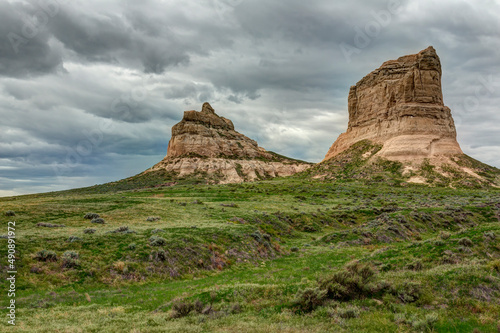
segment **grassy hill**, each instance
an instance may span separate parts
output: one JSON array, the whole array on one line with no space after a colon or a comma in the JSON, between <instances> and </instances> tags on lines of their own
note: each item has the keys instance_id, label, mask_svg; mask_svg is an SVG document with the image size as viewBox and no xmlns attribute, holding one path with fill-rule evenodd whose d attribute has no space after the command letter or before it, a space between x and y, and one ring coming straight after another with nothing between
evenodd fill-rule
<instances>
[{"instance_id":1,"label":"grassy hill","mask_svg":"<svg viewBox=\"0 0 500 333\"><path fill-rule=\"evenodd\" d=\"M0 326L0 331L19 332L408 332L497 332L500 327L500 190L493 188L465 188L431 187L395 181L388 182L338 177L334 180L312 179L307 175L252 183L224 185L194 185L189 183L147 188L133 184L128 187L100 187L0 199L2 222L16 220L18 277L17 286L17 327L7 327L5 319ZM7 290L6 273L2 269L1 288ZM98 214L103 221L83 218L89 213ZM0 246L5 251L8 239L1 237ZM5 268L8 259L2 255L0 263ZM164 177L143 182L151 185ZM6 211L14 211L16 216L5 216Z\"/></svg>"},{"instance_id":2,"label":"grassy hill","mask_svg":"<svg viewBox=\"0 0 500 333\"><path fill-rule=\"evenodd\" d=\"M500 187L500 170L476 160L464 154L451 157L437 164L427 159L422 163L402 162L388 160L374 155L382 149L382 145L374 143L368 140L362 140L352 145L349 149L330 159L320 163L302 173L302 176L326 180L356 180L367 185L380 184L403 185L417 179L422 183L431 186L461 188L479 188Z\"/></svg>"}]
</instances>

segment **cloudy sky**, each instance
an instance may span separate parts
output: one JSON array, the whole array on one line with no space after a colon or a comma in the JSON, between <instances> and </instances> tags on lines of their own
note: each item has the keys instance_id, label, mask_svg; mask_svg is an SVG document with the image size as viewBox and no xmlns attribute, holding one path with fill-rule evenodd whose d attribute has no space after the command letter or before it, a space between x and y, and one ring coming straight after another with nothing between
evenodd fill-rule
<instances>
[{"instance_id":1,"label":"cloudy sky","mask_svg":"<svg viewBox=\"0 0 500 333\"><path fill-rule=\"evenodd\" d=\"M162 159L166 153L171 127L182 118L182 110L200 109L202 102L209 101L218 114L231 119L240 132L258 141L264 148L289 156L316 162L322 159L330 146L347 125L347 96L349 87L387 60L415 53L433 44L442 60L444 103L451 107L458 130L459 141L465 153L492 165L500 167L500 1L486 0L455 1L413 0L390 1L274 0L140 0L47 0L17 1L1 0L0 6L0 196L50 191L90 185L116 180L139 173Z\"/></svg>"}]
</instances>

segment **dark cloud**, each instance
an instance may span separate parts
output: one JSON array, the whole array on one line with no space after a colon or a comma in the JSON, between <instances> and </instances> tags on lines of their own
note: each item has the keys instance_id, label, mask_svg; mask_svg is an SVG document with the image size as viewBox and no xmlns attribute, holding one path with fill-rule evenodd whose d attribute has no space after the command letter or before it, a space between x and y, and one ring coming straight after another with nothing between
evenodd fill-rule
<instances>
[{"instance_id":1,"label":"dark cloud","mask_svg":"<svg viewBox=\"0 0 500 333\"><path fill-rule=\"evenodd\" d=\"M62 49L55 43L51 41L49 33L45 30L36 28L33 22L37 18L32 15L33 11L25 4L15 2L3 1L0 5L0 75L5 76L17 77L22 76L30 76L51 73L62 70Z\"/></svg>"},{"instance_id":2,"label":"dark cloud","mask_svg":"<svg viewBox=\"0 0 500 333\"><path fill-rule=\"evenodd\" d=\"M267 149L297 158L318 162L347 124L347 94L350 86L387 60L417 52L432 44L440 56L443 68L443 89L445 102L453 111L463 151L487 163L500 166L500 144L497 133L500 80L500 3L493 1L426 1L406 0L333 2L328 0L298 1L231 0L187 1L118 1L114 0L62 1L0 1L0 188L0 195L46 191L89 185L114 180L135 174L154 164L165 155L171 127L181 119L183 110L199 110L202 103L209 100L218 114L232 119L237 129Z\"/></svg>"}]
</instances>

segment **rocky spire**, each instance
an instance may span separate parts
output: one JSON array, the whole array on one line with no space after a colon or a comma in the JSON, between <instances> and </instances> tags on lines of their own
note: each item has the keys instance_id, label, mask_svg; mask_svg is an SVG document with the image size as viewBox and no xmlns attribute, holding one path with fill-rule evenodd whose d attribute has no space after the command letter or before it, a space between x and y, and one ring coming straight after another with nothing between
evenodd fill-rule
<instances>
[{"instance_id":1,"label":"rocky spire","mask_svg":"<svg viewBox=\"0 0 500 333\"><path fill-rule=\"evenodd\" d=\"M364 139L368 139L384 145L378 155L391 159L402 160L418 158L432 158L433 156L463 154L456 139L456 131L450 109L443 104L443 97L441 87L441 67L440 60L434 48L430 46L416 54L404 56L397 59L384 62L381 67L368 74L355 85L350 88L348 99L349 122L347 131L339 136L326 155L325 160L330 159L348 148L353 144Z\"/></svg>"}]
</instances>

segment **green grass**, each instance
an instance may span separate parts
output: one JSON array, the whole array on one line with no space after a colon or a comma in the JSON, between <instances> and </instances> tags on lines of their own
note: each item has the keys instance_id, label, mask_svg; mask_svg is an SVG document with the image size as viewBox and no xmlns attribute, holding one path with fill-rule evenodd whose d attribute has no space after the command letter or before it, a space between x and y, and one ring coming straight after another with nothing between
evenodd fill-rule
<instances>
[{"instance_id":1,"label":"green grass","mask_svg":"<svg viewBox=\"0 0 500 333\"><path fill-rule=\"evenodd\" d=\"M252 183L221 185L202 185L178 184L174 186L127 189L111 185L61 192L0 199L2 222L16 220L18 277L17 286L17 327L7 327L5 319L0 325L0 331L25 332L406 332L497 332L500 324L500 189L443 188L380 182L367 185L364 180L313 180L299 176ZM321 280L344 270L355 261L373 268L376 274L371 283L386 283L390 287L379 293L367 281L364 291L347 300L326 298L311 312L302 311L295 297L300 289L321 288ZM202 313L193 310L186 316L178 318L173 311L173 302L189 304L198 301L206 311ZM79 254L75 267L63 267L63 255L68 250ZM403 295L410 282L418 286L418 299L410 302ZM55 251L58 261L41 261L35 256L40 250ZM83 216L90 212L97 213L105 220L106 224L93 224ZM149 239L154 236L164 238L164 245L153 245ZM0 288L7 291L6 274L2 270ZM57 228L36 226L41 222L66 226ZM389 165L385 169L397 174L398 165ZM0 247L6 249L7 240L0 237ZM83 233L86 228L96 228L95 234ZM4 216L7 210L15 211L16 216ZM150 216L161 217L155 221L145 221ZM1 256L0 265L6 266L6 258Z\"/></svg>"}]
</instances>

